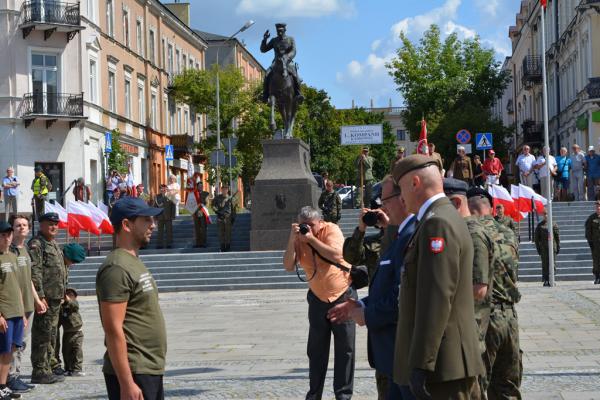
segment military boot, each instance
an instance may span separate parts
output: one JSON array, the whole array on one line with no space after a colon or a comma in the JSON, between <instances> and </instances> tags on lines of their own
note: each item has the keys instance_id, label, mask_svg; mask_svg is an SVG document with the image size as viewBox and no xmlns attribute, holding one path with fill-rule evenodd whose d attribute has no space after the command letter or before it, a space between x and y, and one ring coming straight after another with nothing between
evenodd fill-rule
<instances>
[{"instance_id":1,"label":"military boot","mask_svg":"<svg viewBox=\"0 0 600 400\"><path fill-rule=\"evenodd\" d=\"M31 378L31 383L38 384L53 384L55 383L64 381L64 377L60 377L52 374L44 374L42 375L33 375Z\"/></svg>"},{"instance_id":2,"label":"military boot","mask_svg":"<svg viewBox=\"0 0 600 400\"><path fill-rule=\"evenodd\" d=\"M600 274L597 274L596 273L595 278L594 284L600 284Z\"/></svg>"}]
</instances>

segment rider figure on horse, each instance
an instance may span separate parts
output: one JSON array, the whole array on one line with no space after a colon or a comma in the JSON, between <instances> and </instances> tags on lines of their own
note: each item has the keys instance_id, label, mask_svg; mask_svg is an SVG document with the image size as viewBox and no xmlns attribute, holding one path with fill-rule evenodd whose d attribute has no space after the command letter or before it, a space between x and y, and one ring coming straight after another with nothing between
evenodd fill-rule
<instances>
[{"instance_id":1,"label":"rider figure on horse","mask_svg":"<svg viewBox=\"0 0 600 400\"><path fill-rule=\"evenodd\" d=\"M296 52L296 47L294 39L286 34L286 23L276 23L277 36L268 42L270 35L269 29L264 34L260 48L261 52L265 53L273 49L275 57L271 65L266 72L266 77L264 81L263 94L263 101L268 102L270 96L269 89L269 84L275 65L278 61L282 63L284 77L288 74L292 75L294 82L294 88L296 99L300 104L304 99L300 91L300 86L301 80L298 75L296 63L293 62Z\"/></svg>"}]
</instances>

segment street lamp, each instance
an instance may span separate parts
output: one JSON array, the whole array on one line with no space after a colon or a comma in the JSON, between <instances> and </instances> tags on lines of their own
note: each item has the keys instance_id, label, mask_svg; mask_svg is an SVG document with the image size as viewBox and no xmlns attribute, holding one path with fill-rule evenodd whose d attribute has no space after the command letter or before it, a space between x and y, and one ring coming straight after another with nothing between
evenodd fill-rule
<instances>
[{"instance_id":1,"label":"street lamp","mask_svg":"<svg viewBox=\"0 0 600 400\"><path fill-rule=\"evenodd\" d=\"M217 192L220 188L220 169L218 155L221 149L220 120L220 90L219 71L220 67L219 62L219 51L222 46L217 46L216 63L217 67L216 74L216 95L217 111L216 115L217 131L217 147L216 186ZM236 32L223 42L223 46L227 44L227 42L234 38L238 34L246 30L256 23L252 20L249 20Z\"/></svg>"}]
</instances>

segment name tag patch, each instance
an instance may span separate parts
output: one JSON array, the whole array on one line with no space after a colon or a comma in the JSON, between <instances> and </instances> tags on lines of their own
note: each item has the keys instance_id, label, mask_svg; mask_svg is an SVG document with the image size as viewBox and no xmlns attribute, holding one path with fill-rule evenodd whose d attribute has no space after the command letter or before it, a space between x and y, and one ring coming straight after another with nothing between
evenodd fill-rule
<instances>
[{"instance_id":1,"label":"name tag patch","mask_svg":"<svg viewBox=\"0 0 600 400\"><path fill-rule=\"evenodd\" d=\"M445 242L444 238L437 237L433 237L431 238L430 239L430 249L432 253L437 254L442 253L445 247Z\"/></svg>"}]
</instances>

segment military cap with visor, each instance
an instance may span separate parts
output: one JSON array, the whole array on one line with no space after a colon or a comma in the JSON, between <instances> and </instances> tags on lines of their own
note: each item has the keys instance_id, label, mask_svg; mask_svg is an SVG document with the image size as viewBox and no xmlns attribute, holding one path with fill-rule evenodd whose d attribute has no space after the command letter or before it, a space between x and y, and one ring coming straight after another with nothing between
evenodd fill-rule
<instances>
[{"instance_id":1,"label":"military cap with visor","mask_svg":"<svg viewBox=\"0 0 600 400\"><path fill-rule=\"evenodd\" d=\"M125 197L118 200L114 205L111 213L110 220L113 226L120 226L124 219L131 219L140 216L148 216L155 217L159 215L163 212L163 208L150 207L142 198Z\"/></svg>"},{"instance_id":2,"label":"military cap with visor","mask_svg":"<svg viewBox=\"0 0 600 400\"><path fill-rule=\"evenodd\" d=\"M50 212L43 214L38 218L38 222L48 221L53 222L60 222L60 221L58 213L54 212Z\"/></svg>"},{"instance_id":3,"label":"military cap with visor","mask_svg":"<svg viewBox=\"0 0 600 400\"><path fill-rule=\"evenodd\" d=\"M467 196L468 186L466 182L453 178L445 178L443 181L443 187L444 193L448 196L454 195L458 195Z\"/></svg>"}]
</instances>

